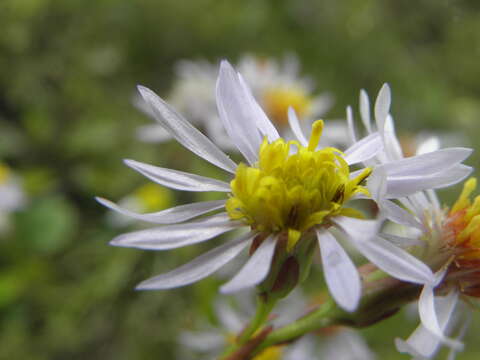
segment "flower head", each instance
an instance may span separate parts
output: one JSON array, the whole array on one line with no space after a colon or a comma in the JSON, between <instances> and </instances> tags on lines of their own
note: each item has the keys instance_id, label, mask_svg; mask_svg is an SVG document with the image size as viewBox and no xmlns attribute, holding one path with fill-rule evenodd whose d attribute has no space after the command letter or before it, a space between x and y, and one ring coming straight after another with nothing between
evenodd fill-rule
<instances>
[{"instance_id":1,"label":"flower head","mask_svg":"<svg viewBox=\"0 0 480 360\"><path fill-rule=\"evenodd\" d=\"M227 134L246 160L237 165L213 143L150 90L139 86L140 93L158 122L179 142L194 153L234 176L230 183L180 171L162 168L130 160L125 161L127 165L152 180L162 185L185 191L214 191L228 193L226 200L204 202L182 205L155 213L139 214L121 208L105 199L98 200L112 209L141 220L157 223L159 227L120 235L112 241L113 245L155 250L167 250L206 241L236 229L245 229L245 233L236 239L211 250L190 262L168 273L157 276L140 284L139 289L166 289L190 284L215 272L250 245L250 254L245 264L232 279L221 287L221 291L227 293L258 285L266 293L277 291L283 296L290 291L299 280L305 278L314 247L319 246L326 282L332 295L340 306L348 311L355 311L361 296L361 280L355 265L330 230L334 227L345 233L348 239L364 256L383 270L403 280L421 283L430 282L433 275L428 267L406 252L377 236L380 221L359 219L359 212L348 207L348 202L370 196L361 181L370 178L380 164L375 158L382 155L387 144L390 95L388 86L383 87L377 99L375 113L378 131L370 131L369 135L359 140L353 139L352 146L343 151L318 146L323 126L321 121L314 123L309 141L303 134L294 110L290 108L288 112L289 124L297 139L289 141L284 140L254 98L243 77L225 61L221 64L216 90L219 117ZM414 157L395 161L384 159L380 166L388 175L382 185L390 198L409 195L422 190L445 184L444 178L438 179L437 174L442 174L439 158L444 159L443 153L433 158ZM432 172L429 182L411 181L421 177L426 168ZM351 173L350 165L371 163ZM205 217L199 217L222 209L227 210ZM456 156L455 165L464 159Z\"/></svg>"}]
</instances>

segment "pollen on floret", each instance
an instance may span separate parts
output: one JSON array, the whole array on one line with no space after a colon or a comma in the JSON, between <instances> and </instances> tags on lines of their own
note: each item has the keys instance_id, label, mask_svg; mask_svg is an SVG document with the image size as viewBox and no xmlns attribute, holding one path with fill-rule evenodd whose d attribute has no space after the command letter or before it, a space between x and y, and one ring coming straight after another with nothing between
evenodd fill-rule
<instances>
[{"instance_id":1,"label":"pollen on floret","mask_svg":"<svg viewBox=\"0 0 480 360\"><path fill-rule=\"evenodd\" d=\"M262 98L262 103L270 119L272 119L278 126L284 126L288 124L288 118L287 116L288 108L291 107L295 110L299 117L302 118L307 115L311 108L312 104L311 99L307 93L303 89L296 87L280 87L270 88L265 91Z\"/></svg>"},{"instance_id":2,"label":"pollen on floret","mask_svg":"<svg viewBox=\"0 0 480 360\"><path fill-rule=\"evenodd\" d=\"M280 139L270 143L265 138L260 147L258 162L252 166L240 164L231 183L232 194L225 205L230 218L243 221L257 231L268 233L277 233L284 232L288 237L288 250L292 248L304 233L316 225L328 225L329 217L339 215L361 217L361 212L343 206L352 196L360 193L368 195L368 190L360 184L372 171L368 168L356 177L350 180L350 171L341 151L333 147L317 149L323 127L323 121L319 120L313 124L310 140L306 148L295 141L287 141Z\"/></svg>"},{"instance_id":3,"label":"pollen on floret","mask_svg":"<svg viewBox=\"0 0 480 360\"><path fill-rule=\"evenodd\" d=\"M446 246L453 255L453 260L451 270L456 273L456 277L461 291L468 295L480 297L480 196L477 196L472 202L470 196L476 188L477 182L476 178L470 178L464 185L462 193L448 214L444 229L446 235L447 242Z\"/></svg>"}]
</instances>

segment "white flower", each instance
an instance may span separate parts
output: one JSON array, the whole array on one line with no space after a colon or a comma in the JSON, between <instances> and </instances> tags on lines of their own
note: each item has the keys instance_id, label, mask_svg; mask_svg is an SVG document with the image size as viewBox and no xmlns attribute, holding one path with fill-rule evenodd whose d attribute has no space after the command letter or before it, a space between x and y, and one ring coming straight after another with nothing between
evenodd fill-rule
<instances>
[{"instance_id":1,"label":"white flower","mask_svg":"<svg viewBox=\"0 0 480 360\"><path fill-rule=\"evenodd\" d=\"M273 59L245 55L239 60L238 69L251 89L254 96L269 117L277 126L283 135L288 131L288 123L287 110L289 106L293 107L306 127L310 127L312 120L321 116L331 107L332 101L331 96L325 93L317 96L313 95L313 82L308 78L302 78L299 73L298 59L293 55L286 56L281 64ZM215 96L215 87L218 70L218 66L204 60L198 61L190 61L184 60L177 63L175 81L168 101L191 122L205 131L215 144L226 150L235 150L225 133L217 112ZM139 127L138 135L141 140L149 142L162 142L171 138L170 134L158 124ZM343 121L328 121L327 126L330 143L344 143L344 131L345 127ZM134 102L140 109L151 117L155 118L148 104L138 97Z\"/></svg>"},{"instance_id":2,"label":"white flower","mask_svg":"<svg viewBox=\"0 0 480 360\"><path fill-rule=\"evenodd\" d=\"M480 196L472 206L468 198L475 186L474 180L467 181L462 195L450 211L441 208L436 194L432 189L401 198L398 204L388 199L386 186L382 185L387 181L384 168L378 167L369 180L377 190L374 196L380 208L388 219L403 227L402 235L387 233L379 234L385 239L399 246L407 248L435 272L433 280L425 282L419 301L418 309L422 325L405 341L396 339L398 351L406 352L418 359L430 359L435 355L442 343L451 347L451 359L463 346L459 341L446 336L455 328L453 318L454 310L460 293L471 296L480 296L480 280L471 281L480 274L479 262L475 261L475 256L480 249L477 244L480 227L474 217L480 214ZM470 149L458 148L438 150L439 140L431 137L418 147L416 158L435 158L440 152L451 153L444 158L444 173L450 172L455 173L455 168L464 170L459 172L456 179L463 179L471 171L467 167L453 163L455 159L463 158ZM395 133L391 134L392 143L396 143ZM433 293L437 287L438 297ZM399 158L402 158L401 153L397 153ZM466 326L459 333L464 333ZM448 173L440 177L446 178ZM448 182L456 180L452 178Z\"/></svg>"},{"instance_id":3,"label":"white flower","mask_svg":"<svg viewBox=\"0 0 480 360\"><path fill-rule=\"evenodd\" d=\"M326 282L333 297L341 307L349 311L355 311L361 296L360 276L353 262L328 229L335 226L347 235L348 241L369 260L386 272L400 279L422 284L433 281L433 275L428 267L408 253L377 236L379 222L375 220L360 220L358 211L344 205L351 199L369 195L361 183L371 172L371 168L363 168L350 175L349 165L361 163L373 158L383 149L382 145L387 134L384 124L388 116L389 100L388 88L383 88L376 102L376 120L380 133L374 132L355 143L343 153L333 148L317 149L323 122L315 122L308 142L300 129L293 110L289 111L289 123L298 140L287 142L280 137L277 131L255 100L244 80L225 60L221 65L217 88L217 101L220 117L227 133L247 161L237 165L206 137L193 127L174 110L151 91L143 87L138 88L159 122L179 142L194 153L222 169L235 175L230 184L219 180L145 164L127 159L126 164L150 179L162 185L185 191L216 191L230 194L228 200L203 202L179 206L156 213L140 214L129 212L104 199L98 200L110 208L141 220L161 224L155 228L121 235L112 241L113 245L155 250L173 249L209 240L224 233L241 228L249 231L236 239L211 250L185 265L141 283L138 289L166 289L190 284L212 274L250 245L251 255L241 270L226 284L221 287L221 292L228 293L258 285L267 277L275 251L292 253L310 236L317 236ZM444 160L452 158L448 150L433 158L415 157L381 165L389 174L384 183L392 198L399 192L403 196L428 188L444 184L442 177L431 176L428 182L410 180L421 178L427 168L431 174L443 174ZM224 208L228 210L195 220L201 215ZM455 156L453 161L460 162L464 157Z\"/></svg>"}]
</instances>

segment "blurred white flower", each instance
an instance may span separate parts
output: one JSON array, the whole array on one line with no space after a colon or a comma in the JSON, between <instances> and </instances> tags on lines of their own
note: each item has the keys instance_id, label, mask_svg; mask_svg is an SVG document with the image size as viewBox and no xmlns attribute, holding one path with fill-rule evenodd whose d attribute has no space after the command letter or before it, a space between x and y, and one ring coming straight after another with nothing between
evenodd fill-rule
<instances>
[{"instance_id":1,"label":"blurred white flower","mask_svg":"<svg viewBox=\"0 0 480 360\"><path fill-rule=\"evenodd\" d=\"M326 93L314 96L314 87L311 79L300 76L299 62L296 56L292 55L285 56L281 63L273 59L246 55L239 60L237 68L251 89L253 95L283 136L288 136L288 122L287 111L290 106L295 110L305 128L310 128L312 121L324 115L329 109L333 102L332 96ZM230 150L236 150L228 137L218 116L215 95L215 88L218 71L218 65L204 61L192 61L182 60L176 66L176 78L168 101L192 123L204 130L212 141L223 149ZM153 142L162 142L172 138L168 132L158 124L139 127L137 135L142 141ZM329 136L337 137L333 140L345 139L345 130L344 121L328 121L326 124ZM151 117L155 118L150 108L141 98L137 97L134 104ZM328 141L330 137L323 140Z\"/></svg>"},{"instance_id":2,"label":"blurred white flower","mask_svg":"<svg viewBox=\"0 0 480 360\"><path fill-rule=\"evenodd\" d=\"M359 333L346 327L338 326L325 329L315 334L308 334L291 344L272 346L256 356L252 360L294 360L327 359L350 360L374 360L375 356ZM207 325L205 331L185 331L180 334L179 341L181 348L182 359L185 358L185 353L191 352L204 355L208 358L215 358L233 342L235 337L244 329L255 310L252 293L245 292L235 298L235 303L227 302L225 298L218 300L215 305L215 313L219 323L215 326ZM286 298L279 302L272 314L268 323L276 328L291 323L306 313L309 306L306 298L298 291L294 291Z\"/></svg>"},{"instance_id":3,"label":"blurred white flower","mask_svg":"<svg viewBox=\"0 0 480 360\"><path fill-rule=\"evenodd\" d=\"M25 205L26 201L25 193L24 193L20 177L12 172L10 168L4 164L0 164L0 234L8 230L10 222L9 215L13 212L21 209Z\"/></svg>"}]
</instances>

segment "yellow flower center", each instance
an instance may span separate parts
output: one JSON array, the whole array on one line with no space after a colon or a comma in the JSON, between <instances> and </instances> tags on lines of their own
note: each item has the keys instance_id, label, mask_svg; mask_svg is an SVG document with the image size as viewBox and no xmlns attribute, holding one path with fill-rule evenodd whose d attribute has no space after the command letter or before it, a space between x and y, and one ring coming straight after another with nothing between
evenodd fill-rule
<instances>
[{"instance_id":1,"label":"yellow flower center","mask_svg":"<svg viewBox=\"0 0 480 360\"><path fill-rule=\"evenodd\" d=\"M360 193L368 195L367 189L359 184L372 172L369 167L356 177L350 180L350 170L340 150L333 148L316 149L323 131L323 120L314 122L308 146L302 146L296 141L285 142L282 138L270 143L265 138L259 150L259 161L253 166L239 164L234 178L231 182L232 195L226 203L226 209L231 219L242 220L256 230L269 233L287 232L289 249L297 242L303 233L309 230L312 226L324 224L330 216L340 215L356 217L362 217L361 213L351 208L343 207L344 203L354 195Z\"/></svg>"},{"instance_id":2,"label":"yellow flower center","mask_svg":"<svg viewBox=\"0 0 480 360\"><path fill-rule=\"evenodd\" d=\"M480 196L477 196L472 203L470 197L471 193L476 189L477 183L476 178L470 178L465 184L462 192L459 198L449 212L444 227L444 235L447 240L446 246L453 255L453 260L450 268L451 278L455 279L461 292L471 296L480 297Z\"/></svg>"},{"instance_id":3,"label":"yellow flower center","mask_svg":"<svg viewBox=\"0 0 480 360\"><path fill-rule=\"evenodd\" d=\"M462 193L448 214L447 226L453 236L451 238L451 245L465 250L459 257L469 259L480 259L480 196L477 196L472 204L470 199L470 195L476 188L477 182L475 178L470 178L464 185Z\"/></svg>"},{"instance_id":4,"label":"yellow flower center","mask_svg":"<svg viewBox=\"0 0 480 360\"><path fill-rule=\"evenodd\" d=\"M0 185L6 183L10 177L11 173L10 169L5 165L1 164L0 165Z\"/></svg>"},{"instance_id":5,"label":"yellow flower center","mask_svg":"<svg viewBox=\"0 0 480 360\"><path fill-rule=\"evenodd\" d=\"M297 88L277 87L279 88L270 88L265 91L262 98L262 104L268 115L278 126L286 126L288 123L287 113L290 106L294 108L299 117L302 118L308 114L311 107L311 100L303 89Z\"/></svg>"},{"instance_id":6,"label":"yellow flower center","mask_svg":"<svg viewBox=\"0 0 480 360\"><path fill-rule=\"evenodd\" d=\"M137 200L142 208L142 211L148 212L155 211L169 207L173 201L171 192L167 189L151 183L139 187L133 195Z\"/></svg>"}]
</instances>

